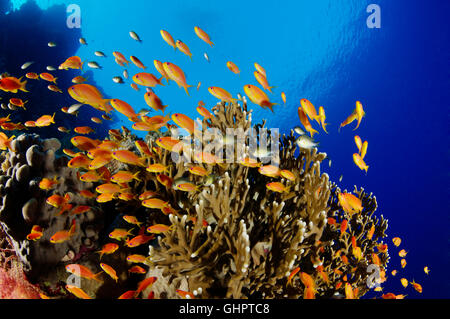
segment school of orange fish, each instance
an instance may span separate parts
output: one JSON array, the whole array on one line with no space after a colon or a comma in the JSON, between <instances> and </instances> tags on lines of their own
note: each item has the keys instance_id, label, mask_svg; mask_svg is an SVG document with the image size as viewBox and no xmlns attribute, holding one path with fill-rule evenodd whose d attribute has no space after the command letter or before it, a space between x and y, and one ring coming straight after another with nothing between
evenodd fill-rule
<instances>
[{"instance_id":1,"label":"school of orange fish","mask_svg":"<svg viewBox=\"0 0 450 319\"><path fill-rule=\"evenodd\" d=\"M72 137L71 142L78 150L64 149L64 153L71 158L67 166L79 169L79 180L86 182L100 183L93 191L84 190L79 193L85 198L95 198L101 204L117 198L124 201L139 200L144 207L159 209L165 214L176 213L169 203L159 198L156 192L146 191L141 194L134 194L128 184L134 181L140 182L139 171L120 171L112 175L105 166L113 160L129 165L143 167L150 173L157 174L157 180L166 187L173 187L180 191L194 192L199 190L198 185L185 181L177 183L164 173L168 168L156 160L162 149L180 152L181 141L170 137L160 137L152 149L143 141L134 142L140 154L121 149L120 132L114 129L109 131L111 139L95 140L85 136L96 131L87 125L73 128L77 136ZM133 122L132 129L142 131L157 131L164 127L171 128L170 120L190 133L194 134L194 120L183 114L147 116L147 112L136 112L131 105L117 98L105 99L95 86L85 83L87 79L80 75L72 79L74 85L66 89L70 96L79 103L60 110L69 115L77 115L81 105L85 104L103 112L102 118L92 117L92 123L101 124L103 120L111 120L109 113L115 110ZM138 92L140 86L145 87L144 101L154 110L165 112L166 106L151 88L163 85L162 80L173 81L189 95L189 89L183 69L173 63L154 60L154 66L160 76L141 71L132 76L132 88ZM128 223L141 228L140 234L135 237L130 229L115 229L108 235L113 241L123 241L127 247L136 247L151 241L156 234L163 234L171 230L171 226L158 224L142 229L142 223L135 216L127 215L122 218ZM311 140L318 131L313 128L309 119L316 121L328 135L324 106L319 106L319 113L308 99L301 99L298 111L300 122L311 137L307 137L301 128L295 130L300 136L297 143L300 147L309 148L317 145ZM273 105L265 91L272 92L265 69L255 62L254 77L263 88L247 83L243 88L250 101L273 112ZM12 123L9 115L0 119L0 128L5 131L21 130L30 127L45 127L55 124L55 113L22 123ZM46 202L59 210L58 215L66 213L73 215L86 213L90 210L89 206L73 206L69 195L51 194ZM245 158L240 164L251 167L257 167L260 174L272 177L281 177L294 183L296 177L291 171L281 170L276 166L264 165L251 158ZM84 266L71 264L66 266L66 271L94 281L103 272L117 282L118 278L115 270L109 265L100 262L101 272L96 274ZM27 93L26 80L5 74L0 78L0 89L14 94L20 91ZM361 200L351 193L339 193L339 202L345 212L353 214L363 210ZM357 135L353 138L359 151L353 154L353 162L362 170L367 171L369 167L364 161L369 143ZM57 85L57 77L47 72L40 73L28 72L24 76L32 81L41 79L50 83L46 88L57 93L64 93ZM288 277L288 286L297 272L306 288L304 298L314 298L315 290L314 280L297 267ZM355 109L340 125L338 130L357 120L355 130L359 127L365 113L361 102L357 101ZM161 30L163 41L193 59L188 45L180 40L175 41L169 32ZM70 228L57 231L50 239L50 243L57 244L66 241L77 232L77 226L74 219ZM157 277L150 277L140 282L136 290L126 292L118 298L137 298L141 292L156 281ZM208 92L219 100L231 103L242 99L233 98L232 94L220 87L209 87ZM68 58L59 66L59 70L82 69L84 63L77 55ZM221 164L221 160L210 153L202 152L193 156L200 163ZM59 182L56 175L53 179L43 178L38 186L49 192ZM99 252L100 261L104 254L114 254L120 245L113 242L104 245ZM288 192L290 187L280 182L271 182L266 185L267 189L276 192ZM0 150L10 149L14 136L8 137L4 132L0 132ZM28 235L27 240L39 240L45 231L36 224ZM66 285L66 289L79 298L92 298L77 286ZM206 177L211 173L201 165L189 168L191 174ZM27 101L13 97L9 99L9 108L25 108ZM117 64L122 67L131 64L122 53L115 51L113 55ZM212 47L213 43L207 33L196 26L194 30L196 35ZM213 116L200 100L196 109L200 115L207 119ZM130 263L146 263L147 257L135 254L126 258ZM139 69L148 69L139 58L130 55L131 62ZM231 61L227 61L226 66L232 73L239 74L241 70ZM357 294L347 282L345 288L346 298L352 298ZM128 270L132 273L146 274L144 267L136 265ZM356 240L352 238L354 256L361 258L361 248L356 246ZM194 298L193 293L177 290L182 298ZM386 293L381 298L402 298L405 296ZM418 292L422 293L422 286L413 280L411 284ZM340 226L341 233L345 233L347 224L345 219ZM135 32L131 30L130 35L136 41L142 41ZM397 237L392 240L395 246L400 246L401 239ZM61 132L70 133L70 128L58 127ZM402 277L401 282L406 289L409 281ZM97 63L89 62L90 68L99 68ZM26 62L21 69L27 69L33 62ZM408 254L404 249L398 253L403 258ZM286 105L286 94L282 91L281 98ZM96 51L95 56L107 57L100 51ZM377 264L377 255L373 254L373 263ZM406 260L401 259L402 268L406 267ZM87 45L86 40L82 38L79 43ZM122 73L128 79L128 70ZM49 43L49 47L55 47L56 43ZM329 217L329 224L336 223ZM387 251L387 244L380 248ZM113 81L123 83L121 78ZM424 270L428 275L429 270L426 266ZM319 266L317 270L325 276ZM197 91L202 85L198 82ZM368 236L374 235L372 229ZM392 276L398 272L393 269ZM210 59L205 52L205 59ZM154 296L151 292L148 299Z\"/></svg>"}]
</instances>

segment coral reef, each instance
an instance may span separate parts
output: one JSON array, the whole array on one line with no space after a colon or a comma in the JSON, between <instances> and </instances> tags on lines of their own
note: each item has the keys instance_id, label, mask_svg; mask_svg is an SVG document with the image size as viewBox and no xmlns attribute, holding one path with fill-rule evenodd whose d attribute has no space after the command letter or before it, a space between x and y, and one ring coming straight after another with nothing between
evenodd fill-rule
<instances>
[{"instance_id":1,"label":"coral reef","mask_svg":"<svg viewBox=\"0 0 450 319\"><path fill-rule=\"evenodd\" d=\"M0 192L1 196L0 215L0 221L6 233L9 237L25 271L31 275L46 272L62 261L74 260L80 252L92 250L99 236L99 231L102 227L102 210L96 206L95 200L84 198L77 193L93 185L81 182L77 174L77 170L67 167L68 157L54 155L61 145L57 139L41 139L36 135L22 134L12 142L12 150L2 153L0 177ZM90 205L90 210L84 214L74 215L60 215L61 208L57 208L48 204L46 200L51 194L70 195L72 205ZM66 242L55 245L49 242L50 237L55 233L63 229L68 229L74 220L78 231ZM41 240L31 241L26 238L35 224L45 229ZM40 181L44 178L52 179L58 177L58 183L50 190L44 190L39 187Z\"/></svg>"},{"instance_id":2,"label":"coral reef","mask_svg":"<svg viewBox=\"0 0 450 319\"><path fill-rule=\"evenodd\" d=\"M90 295L99 298L117 298L126 288L136 292L134 296L154 294L155 298L199 297L204 298L336 298L349 294L345 289L349 286L355 297L361 297L368 291L367 280L371 273L368 265L375 264L380 268L382 282L388 260L387 247L379 240L386 236L387 221L374 215L377 208L375 197L355 188L354 195L361 200L363 209L356 213L345 211L339 201L340 190L321 169L321 163L327 156L315 149L302 149L297 146L293 130L280 138L269 132L269 144L279 149L278 169L290 172L292 177L261 174L259 166L246 161L253 152L249 140L239 141L243 154L234 149L234 160L230 162L212 161L173 161L173 152L157 143L159 138L171 134L169 130L164 133L157 131L150 132L144 140L149 152L135 163L112 156L105 161L100 182L81 182L78 176L89 170L66 167L69 159L55 154L61 145L56 139L41 140L37 135L21 135L12 142L12 150L1 153L0 191L3 199L0 208L0 221L27 273L42 284L43 279L55 285L68 278L63 266L78 262L97 272L99 262L105 262L117 269L118 285L104 273L101 282L83 279L83 289ZM201 126L203 133L216 129L225 136L229 127L247 132L253 128L259 133L265 129L265 123L252 125L251 114L245 102L220 103L212 108L214 116L202 120ZM95 191L97 186L111 183L111 176L122 171L130 172L136 178L122 184L104 203L79 195L82 190ZM121 131L111 130L106 142L115 143L117 149L130 151L138 156L142 151L135 142L140 140L123 126ZM70 204L90 206L89 212L75 215L67 212L55 215L59 210L45 203L51 194L70 195ZM48 240L55 232L69 228L75 219L77 233L59 245ZM107 242L119 243L119 250L100 259L96 252ZM59 182L50 192L38 188L39 180L59 176ZM44 228L44 237L34 242L25 238L34 224ZM132 264L126 257L132 254L149 256L138 266L138 273L130 272ZM127 230L125 243L108 238L108 234L117 229ZM136 289L137 280L154 277L157 281L146 288ZM270 190L267 184L280 180L285 189L279 191ZM125 215L140 221L134 228L123 219ZM155 173L145 168L155 164L163 165L163 170ZM203 150L211 145L211 140L199 139ZM312 295L306 279L308 275L315 282ZM93 145L84 151L95 150L101 142L92 140ZM149 205L146 199L157 199L162 205ZM149 235L149 228L156 225L163 228ZM206 174L192 174L193 168L205 170ZM188 148L184 148L178 156L189 156ZM196 186L191 189L182 189L179 184ZM147 198L137 197L150 192ZM226 152L225 144L218 147Z\"/></svg>"}]
</instances>

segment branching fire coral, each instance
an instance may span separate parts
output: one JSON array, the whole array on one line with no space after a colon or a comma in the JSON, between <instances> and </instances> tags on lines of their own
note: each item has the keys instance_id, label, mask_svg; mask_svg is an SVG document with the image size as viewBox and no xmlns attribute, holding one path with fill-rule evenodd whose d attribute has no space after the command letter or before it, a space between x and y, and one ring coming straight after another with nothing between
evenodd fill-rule
<instances>
[{"instance_id":1,"label":"branching fire coral","mask_svg":"<svg viewBox=\"0 0 450 319\"><path fill-rule=\"evenodd\" d=\"M327 156L314 149L299 148L293 131L279 138L273 131L263 138L265 122L252 126L252 112L243 101L228 103L222 102L213 107L213 116L203 118L193 141L179 140L157 130L149 133L143 142L123 126L121 131L111 129L109 138L102 141L85 139L71 142L92 157L95 151L111 154L99 169L68 168L68 158L54 155L61 145L51 140L42 141L36 136L22 135L12 142L12 149L2 154L2 186L3 203L0 219L28 271L43 273L51 266L60 268L77 260L94 273L107 269L119 269L116 279L121 286L127 286L134 276L146 276L151 283L121 295L135 297L152 292L155 298L199 297L204 298L317 298L362 297L369 289L370 265L375 265L381 275L377 282L383 281L388 258L386 245L376 242L385 236L387 221L374 215L377 205L374 197L365 193L363 189L355 189L354 194L361 202L362 210L354 212L344 208L339 200L340 189L330 182L327 174L321 172L321 163ZM61 196L70 193L70 203L89 208L87 213L73 213L74 205L56 216L49 213L58 211L44 203L51 193L37 189L38 181L55 175L65 179L64 185L58 184L53 193ZM104 297L118 297L116 290L105 289L113 279L104 272L101 283L84 286L88 295L98 294ZM251 157L264 158L262 147L265 137L272 150L279 154L274 163L267 166ZM227 129L248 133L253 129L260 144L253 145L248 138L230 142ZM107 236L121 246L104 257L108 264L100 269L99 250L108 240ZM60 243L51 241L56 231L74 224L79 225L79 230ZM32 244L25 237L34 223L48 230L42 238ZM214 145L216 151L228 152L230 144L239 146L232 149L232 161L227 161L205 150ZM215 129L222 136L219 143L203 137ZM79 194L90 191L102 193L95 201ZM79 177L89 173L98 176L97 180L82 182ZM18 188L22 195L13 204L8 200ZM25 223L17 223L14 218L21 210ZM68 275L60 272L55 280L59 282L66 280ZM34 258L30 258L24 246L32 248ZM130 265L138 260L142 266ZM130 222L139 227L131 229Z\"/></svg>"}]
</instances>

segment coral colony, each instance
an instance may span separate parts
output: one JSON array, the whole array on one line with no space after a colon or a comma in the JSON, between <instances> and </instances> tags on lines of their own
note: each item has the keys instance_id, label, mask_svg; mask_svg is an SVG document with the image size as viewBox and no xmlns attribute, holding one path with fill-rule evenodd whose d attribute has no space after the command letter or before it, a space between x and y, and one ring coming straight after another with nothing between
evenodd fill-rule
<instances>
[{"instance_id":1,"label":"coral colony","mask_svg":"<svg viewBox=\"0 0 450 319\"><path fill-rule=\"evenodd\" d=\"M1 297L12 298L360 298L386 280L389 247L383 241L388 221L376 215L377 203L374 196L357 187L351 192L339 189L321 169L327 154L319 152L312 137L318 132L308 120L317 121L325 131L325 112L321 106L318 113L310 101L302 99L298 110L300 122L311 137L300 127L293 128L287 136L267 128L264 121L253 126L247 97L253 104L277 112L265 91L270 89L264 68L256 63L255 77L264 89L248 84L244 86L245 96L234 97L221 87L211 87L207 90L221 101L208 110L200 100L197 110L202 118L194 120L181 113L168 114L165 106L153 90L164 81L176 83L188 93L189 86L181 68L173 63L153 60L160 77L144 71L132 76L132 88L146 87L145 100L150 107L163 115L148 116L148 112L136 113L132 106L117 98L105 99L97 88L78 76L74 78L72 87L60 89L49 70L38 74L56 94L67 93L80 104L56 111L60 116L71 116L84 103L103 113L91 121L97 125L110 119L108 113L119 112L132 122L131 128L111 129L104 139L87 137L94 130L87 126L59 129L71 137L65 144L56 138L42 138L37 133L23 133L15 137L4 132L28 127L38 131L55 124L55 114L37 115L35 110L24 123L14 123L7 117L1 118L0 149L0 212L1 230L0 271ZM35 81L38 75L27 71L27 76L2 74L0 89L8 94L8 99L27 94L27 81ZM355 165L367 171L368 166L363 161L368 145L355 137L359 152L354 154ZM175 42L166 30L160 33L167 43L190 57L189 47L181 41ZM63 57L59 69L81 69L83 64L79 57ZM361 102L357 102L355 110L340 127L365 117ZM127 66L131 63L121 52L113 53L117 65ZM199 38L213 46L207 33L196 26L195 31ZM226 64L233 73L240 73L238 67L230 61ZM142 69L143 63L132 55L131 62ZM145 138L138 138L132 131L148 132ZM384 293L383 298L400 298L404 296ZM18 98L9 102L21 108L22 102ZM142 41L134 31L129 35L137 41Z\"/></svg>"}]
</instances>

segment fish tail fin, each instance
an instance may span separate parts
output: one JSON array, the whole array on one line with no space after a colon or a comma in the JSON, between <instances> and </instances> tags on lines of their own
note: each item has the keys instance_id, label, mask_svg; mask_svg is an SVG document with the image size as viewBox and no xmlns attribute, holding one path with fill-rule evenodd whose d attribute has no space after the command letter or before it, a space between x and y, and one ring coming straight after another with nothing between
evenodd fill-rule
<instances>
[{"instance_id":1,"label":"fish tail fin","mask_svg":"<svg viewBox=\"0 0 450 319\"><path fill-rule=\"evenodd\" d=\"M317 133L318 134L320 133L316 130L312 128L311 129L310 131L309 131L312 139L314 135L315 134Z\"/></svg>"},{"instance_id":2,"label":"fish tail fin","mask_svg":"<svg viewBox=\"0 0 450 319\"><path fill-rule=\"evenodd\" d=\"M330 123L323 123L322 127L326 134L328 134L327 129L326 131L326 126Z\"/></svg>"},{"instance_id":3,"label":"fish tail fin","mask_svg":"<svg viewBox=\"0 0 450 319\"><path fill-rule=\"evenodd\" d=\"M164 77L165 76L161 76L158 80L159 84L163 86L166 86L161 82ZM167 81L168 83L168 80Z\"/></svg>"},{"instance_id":4,"label":"fish tail fin","mask_svg":"<svg viewBox=\"0 0 450 319\"><path fill-rule=\"evenodd\" d=\"M22 78L21 76L19 79L20 89L21 91L26 92L30 92L26 90L26 87L27 81L28 80L20 81Z\"/></svg>"},{"instance_id":5,"label":"fish tail fin","mask_svg":"<svg viewBox=\"0 0 450 319\"><path fill-rule=\"evenodd\" d=\"M56 76L52 82L56 84L57 84L56 80L58 79Z\"/></svg>"},{"instance_id":6,"label":"fish tail fin","mask_svg":"<svg viewBox=\"0 0 450 319\"><path fill-rule=\"evenodd\" d=\"M100 271L100 272L94 275L93 278L95 280L102 283L104 281L100 279L97 277L104 272L102 271Z\"/></svg>"},{"instance_id":7,"label":"fish tail fin","mask_svg":"<svg viewBox=\"0 0 450 319\"><path fill-rule=\"evenodd\" d=\"M188 88L193 86L191 85L186 85L184 88L188 96L189 96L189 93Z\"/></svg>"},{"instance_id":8,"label":"fish tail fin","mask_svg":"<svg viewBox=\"0 0 450 319\"><path fill-rule=\"evenodd\" d=\"M210 47L214 47L215 44L214 44L211 40L209 44L212 46Z\"/></svg>"},{"instance_id":9,"label":"fish tail fin","mask_svg":"<svg viewBox=\"0 0 450 319\"><path fill-rule=\"evenodd\" d=\"M134 179L140 182L142 181L142 180L138 178L139 172L136 172L133 176Z\"/></svg>"}]
</instances>

